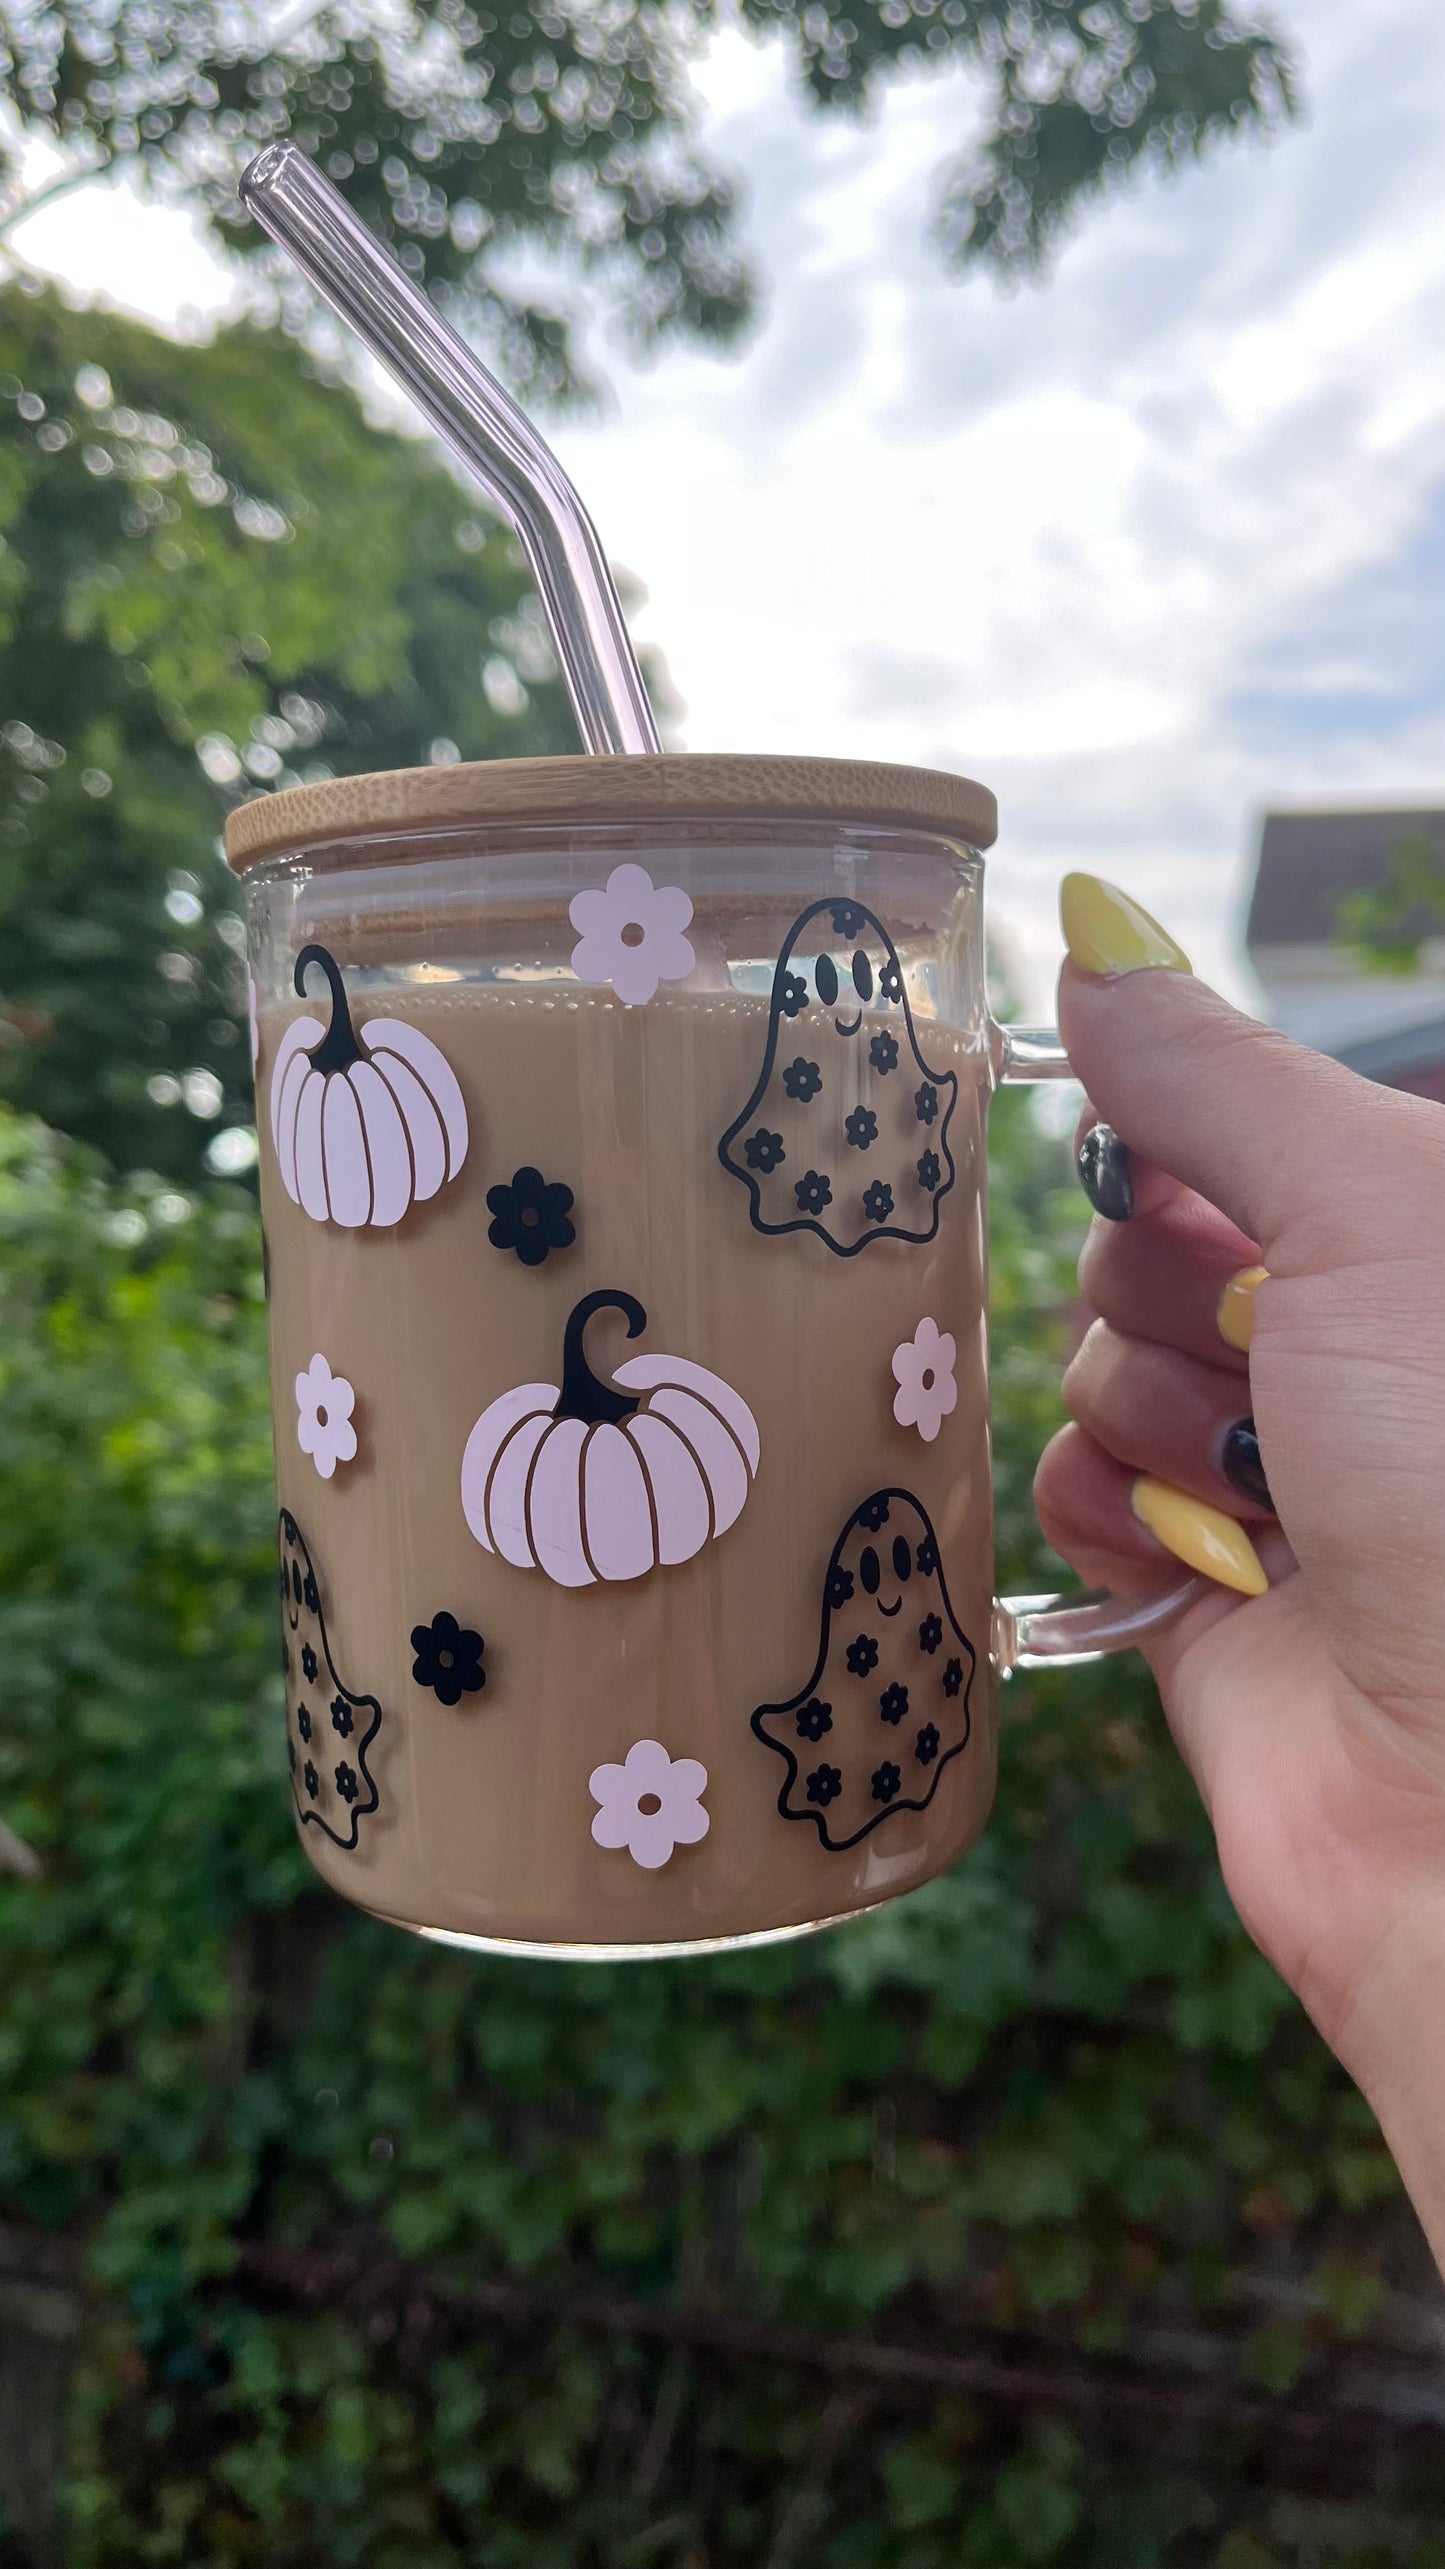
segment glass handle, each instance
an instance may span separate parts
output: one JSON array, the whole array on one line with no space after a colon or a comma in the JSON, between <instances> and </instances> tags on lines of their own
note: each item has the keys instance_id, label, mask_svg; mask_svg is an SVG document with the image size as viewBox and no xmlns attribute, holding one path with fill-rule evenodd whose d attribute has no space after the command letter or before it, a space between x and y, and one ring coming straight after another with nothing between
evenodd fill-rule
<instances>
[{"instance_id":1,"label":"glass handle","mask_svg":"<svg viewBox=\"0 0 1445 2569\"><path fill-rule=\"evenodd\" d=\"M995 1083L1032 1083L1070 1079L1075 1077L1055 1027L1026 1025L1002 1026L994 1023L991 1030Z\"/></svg>"},{"instance_id":2,"label":"glass handle","mask_svg":"<svg viewBox=\"0 0 1445 2569\"><path fill-rule=\"evenodd\" d=\"M1144 1637L1163 1628L1205 1592L1205 1581L1193 1574L1150 1599L1123 1600L1107 1595L1091 1598L1044 1594L994 1600L992 1657L997 1674L1006 1678L1020 1670L1080 1664L1137 1646Z\"/></svg>"},{"instance_id":3,"label":"glass handle","mask_svg":"<svg viewBox=\"0 0 1445 2569\"><path fill-rule=\"evenodd\" d=\"M995 1600L993 1615L992 1657L997 1674L1006 1678L1019 1670L1079 1664L1136 1646L1146 1636L1163 1628L1205 1592L1206 1582L1192 1573L1151 1598L1126 1600L1107 1596L1072 1598L1061 1595L1034 1595ZM992 1026L992 1055L996 1082L1029 1083L1073 1078L1068 1056L1052 1026Z\"/></svg>"}]
</instances>

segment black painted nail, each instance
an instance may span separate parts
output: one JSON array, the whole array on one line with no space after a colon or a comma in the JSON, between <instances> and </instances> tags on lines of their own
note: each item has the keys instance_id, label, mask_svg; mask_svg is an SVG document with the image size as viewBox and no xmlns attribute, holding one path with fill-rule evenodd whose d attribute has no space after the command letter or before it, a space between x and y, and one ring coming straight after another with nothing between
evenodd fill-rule
<instances>
[{"instance_id":1,"label":"black painted nail","mask_svg":"<svg viewBox=\"0 0 1445 2569\"><path fill-rule=\"evenodd\" d=\"M1135 1210L1131 1152L1109 1125L1101 1122L1090 1128L1081 1139L1076 1152L1076 1168L1082 1188L1094 1209L1105 1219L1116 1222L1128 1221Z\"/></svg>"},{"instance_id":2,"label":"black painted nail","mask_svg":"<svg viewBox=\"0 0 1445 2569\"><path fill-rule=\"evenodd\" d=\"M1252 1415L1235 1420L1225 1431L1220 1452L1220 1467L1223 1475L1240 1494L1254 1504L1274 1512L1274 1505L1262 1463L1258 1436Z\"/></svg>"}]
</instances>

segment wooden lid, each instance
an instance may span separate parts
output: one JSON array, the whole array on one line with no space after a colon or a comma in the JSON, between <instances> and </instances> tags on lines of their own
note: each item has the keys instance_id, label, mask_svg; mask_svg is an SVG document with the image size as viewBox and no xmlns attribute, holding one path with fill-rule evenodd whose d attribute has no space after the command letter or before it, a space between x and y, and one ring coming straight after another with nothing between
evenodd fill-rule
<instances>
[{"instance_id":1,"label":"wooden lid","mask_svg":"<svg viewBox=\"0 0 1445 2569\"><path fill-rule=\"evenodd\" d=\"M830 821L922 829L986 849L997 836L997 806L992 792L976 782L942 771L879 763L784 756L679 755L559 757L456 764L339 778L256 798L230 814L225 833L227 861L238 874L262 859L335 844L374 839L391 860L407 852L394 843L408 835L499 823L577 825L705 821Z\"/></svg>"}]
</instances>

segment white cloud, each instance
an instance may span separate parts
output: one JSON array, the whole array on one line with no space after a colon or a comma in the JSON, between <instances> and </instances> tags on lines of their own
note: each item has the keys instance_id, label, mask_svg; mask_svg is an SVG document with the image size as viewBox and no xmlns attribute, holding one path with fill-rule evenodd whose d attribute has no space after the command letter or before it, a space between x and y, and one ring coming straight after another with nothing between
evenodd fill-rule
<instances>
[{"instance_id":1,"label":"white cloud","mask_svg":"<svg viewBox=\"0 0 1445 2569\"><path fill-rule=\"evenodd\" d=\"M185 335L200 334L239 303L234 277L220 260L201 220L178 206L149 201L125 181L98 180L58 198L15 226L9 236L26 261L129 314ZM66 164L56 151L37 143L23 156L22 173L27 190L37 194L65 172Z\"/></svg>"},{"instance_id":2,"label":"white cloud","mask_svg":"<svg viewBox=\"0 0 1445 2569\"><path fill-rule=\"evenodd\" d=\"M947 279L923 239L930 172L956 148L971 100L957 79L903 90L868 128L810 122L792 99L780 62L733 41L719 50L717 145L753 178L753 227L773 279L766 328L732 365L689 353L645 371L612 365L616 407L601 426L569 427L559 440L608 537L651 591L641 630L667 652L692 747L777 748L939 762L985 776L1004 806L993 899L1041 999L1054 956L1053 881L1075 861L1117 872L1195 943L1203 969L1239 984L1233 944L1258 807L1267 800L1445 792L1445 686L1414 707L1402 617L1423 663L1438 602L1428 537L1445 488L1445 240L1435 215L1445 99L1445 32L1423 0L1362 12L1331 0L1309 13L1311 119L1270 152L1246 149L1093 217L1044 292L1001 297L982 279ZM1371 580L1394 587L1393 657L1338 628L1332 611Z\"/></svg>"}]
</instances>

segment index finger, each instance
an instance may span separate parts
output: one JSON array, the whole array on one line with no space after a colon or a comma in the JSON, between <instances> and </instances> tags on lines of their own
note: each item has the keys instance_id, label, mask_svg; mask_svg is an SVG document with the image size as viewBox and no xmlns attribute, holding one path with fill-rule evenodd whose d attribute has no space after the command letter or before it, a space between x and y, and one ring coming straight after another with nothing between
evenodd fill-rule
<instances>
[{"instance_id":1,"label":"index finger","mask_svg":"<svg viewBox=\"0 0 1445 2569\"><path fill-rule=\"evenodd\" d=\"M1438 1125L1438 1111L1427 1103L1384 1090L1243 1015L1185 971L1145 967L1107 978L1082 971L1071 961L1064 966L1059 993L1060 1026L1073 1064L1099 1109L1131 1147L1159 1163L1228 1216L1275 1267L1283 1235L1297 1233L1291 1264L1333 1265L1352 1237L1367 1247L1377 1232L1376 1197L1390 1185L1388 1127L1392 1121Z\"/></svg>"}]
</instances>

